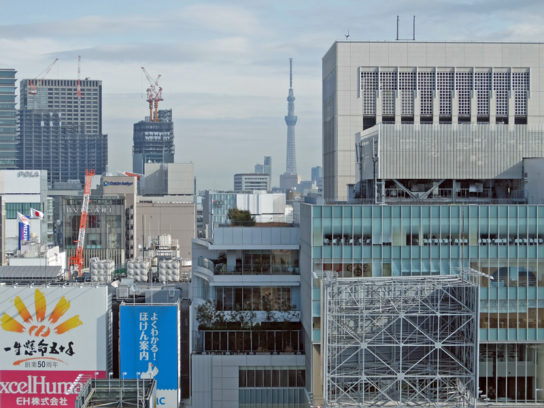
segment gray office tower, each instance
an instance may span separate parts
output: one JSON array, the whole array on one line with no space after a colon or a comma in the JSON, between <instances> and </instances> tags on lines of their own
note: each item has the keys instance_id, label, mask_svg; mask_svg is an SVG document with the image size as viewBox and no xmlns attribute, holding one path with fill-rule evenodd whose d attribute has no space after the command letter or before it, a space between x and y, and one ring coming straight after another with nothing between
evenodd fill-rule
<instances>
[{"instance_id":1,"label":"gray office tower","mask_svg":"<svg viewBox=\"0 0 544 408\"><path fill-rule=\"evenodd\" d=\"M143 174L144 172L145 163L174 163L174 133L172 117L172 109L168 110L158 110L158 121L153 121L146 116L146 120L134 123L133 142L133 172Z\"/></svg>"},{"instance_id":2,"label":"gray office tower","mask_svg":"<svg viewBox=\"0 0 544 408\"><path fill-rule=\"evenodd\" d=\"M17 144L16 121L15 96L15 77L16 71L13 69L0 69L0 169L16 169Z\"/></svg>"},{"instance_id":3,"label":"gray office tower","mask_svg":"<svg viewBox=\"0 0 544 408\"><path fill-rule=\"evenodd\" d=\"M98 175L105 171L108 158L107 135L102 133L102 81L86 79L80 81L78 97L78 81L61 79L41 80L37 81L25 79L21 81L19 120L19 141L17 158L19 168L47 170L49 182L64 181L72 179L84 180L86 169L94 169Z\"/></svg>"}]
</instances>

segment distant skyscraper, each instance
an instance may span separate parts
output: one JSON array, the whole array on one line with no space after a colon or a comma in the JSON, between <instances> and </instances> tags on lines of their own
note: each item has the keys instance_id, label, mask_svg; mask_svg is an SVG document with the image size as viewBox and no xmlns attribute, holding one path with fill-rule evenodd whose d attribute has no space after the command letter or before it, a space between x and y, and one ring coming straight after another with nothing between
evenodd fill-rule
<instances>
[{"instance_id":1,"label":"distant skyscraper","mask_svg":"<svg viewBox=\"0 0 544 408\"><path fill-rule=\"evenodd\" d=\"M295 99L293 90L292 85L292 58L290 58L290 85L288 97L287 99L288 103L288 113L285 117L285 121L287 125L287 146L286 169L286 174L297 174L296 165L295 133L295 126L297 122L297 117L295 114Z\"/></svg>"},{"instance_id":2,"label":"distant skyscraper","mask_svg":"<svg viewBox=\"0 0 544 408\"><path fill-rule=\"evenodd\" d=\"M272 175L272 161L271 156L265 156L264 158L264 162L263 171L265 174Z\"/></svg>"},{"instance_id":3,"label":"distant skyscraper","mask_svg":"<svg viewBox=\"0 0 544 408\"><path fill-rule=\"evenodd\" d=\"M316 182L317 183L320 178L322 178L323 173L322 172L322 168L321 166L311 167L311 178L312 182Z\"/></svg>"},{"instance_id":4,"label":"distant skyscraper","mask_svg":"<svg viewBox=\"0 0 544 408\"><path fill-rule=\"evenodd\" d=\"M323 183L323 173L322 168L321 166L311 167L311 178L312 182L316 184L319 189L322 189Z\"/></svg>"},{"instance_id":5,"label":"distant skyscraper","mask_svg":"<svg viewBox=\"0 0 544 408\"><path fill-rule=\"evenodd\" d=\"M16 112L15 105L15 85L16 81L15 77L16 71L13 69L0 69L0 169L13 169L17 168L16 158L17 154Z\"/></svg>"},{"instance_id":6,"label":"distant skyscraper","mask_svg":"<svg viewBox=\"0 0 544 408\"><path fill-rule=\"evenodd\" d=\"M18 166L22 169L33 169L48 170L48 182L78 179L84 181L85 169L94 169L98 175L105 171L108 159L107 135L102 134L102 81L87 79L80 81L81 97L78 97L78 80L40 80L36 86L31 86L31 80L26 79L21 81L19 123Z\"/></svg>"},{"instance_id":7,"label":"distant skyscraper","mask_svg":"<svg viewBox=\"0 0 544 408\"><path fill-rule=\"evenodd\" d=\"M271 156L264 156L264 164L259 163L255 164L254 169L254 173L263 174L267 174L271 176L271 169L272 163Z\"/></svg>"},{"instance_id":8,"label":"distant skyscraper","mask_svg":"<svg viewBox=\"0 0 544 408\"><path fill-rule=\"evenodd\" d=\"M174 163L174 133L172 117L172 109L169 110L158 110L158 122L152 121L147 117L145 121L141 121L134 124L133 143L133 172L144 174L145 163Z\"/></svg>"}]
</instances>

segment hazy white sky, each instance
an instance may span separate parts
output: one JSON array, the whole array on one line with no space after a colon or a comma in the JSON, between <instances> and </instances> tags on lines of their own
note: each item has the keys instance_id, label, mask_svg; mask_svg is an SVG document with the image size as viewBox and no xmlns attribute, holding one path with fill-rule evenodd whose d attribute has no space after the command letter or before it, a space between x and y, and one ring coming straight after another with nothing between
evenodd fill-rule
<instances>
[{"instance_id":1,"label":"hazy white sky","mask_svg":"<svg viewBox=\"0 0 544 408\"><path fill-rule=\"evenodd\" d=\"M310 167L321 164L321 58L335 40L343 40L348 29L352 40L395 40L396 14L401 16L401 36L411 37L411 15L417 15L417 39L423 41L453 40L494 41L542 41L544 37L544 2L540 0L421 0L376 2L356 0L298 0L165 1L108 0L39 2L35 0L19 1L0 0L0 67L18 69L18 79L36 77L56 56L60 59L47 78L77 78L77 55L82 55L82 76L103 80L103 131L109 135L109 161L111 170L132 170L132 125L148 113L145 98L146 80L139 67L144 65L153 76L161 72L164 100L161 107L173 109L176 139L176 162L194 162L199 189L210 188L232 189L234 173L253 171L254 164L271 154L273 162L273 184L278 185L279 174L285 170L286 128L283 118L287 111L288 57L294 57L294 85L298 120L296 131L298 172L307 180L310 175Z\"/></svg>"}]
</instances>

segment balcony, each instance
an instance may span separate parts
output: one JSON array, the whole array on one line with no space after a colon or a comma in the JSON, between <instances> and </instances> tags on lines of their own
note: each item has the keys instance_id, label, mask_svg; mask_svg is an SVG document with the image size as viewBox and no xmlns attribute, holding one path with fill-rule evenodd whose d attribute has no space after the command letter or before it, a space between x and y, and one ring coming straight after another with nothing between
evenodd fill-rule
<instances>
[{"instance_id":1,"label":"balcony","mask_svg":"<svg viewBox=\"0 0 544 408\"><path fill-rule=\"evenodd\" d=\"M216 275L299 275L300 271L299 267L294 265L276 264L268 264L264 263L259 265L243 265L229 266L224 263L214 263L214 261L204 257L199 257L198 261L198 265L207 269L212 273Z\"/></svg>"},{"instance_id":2,"label":"balcony","mask_svg":"<svg viewBox=\"0 0 544 408\"><path fill-rule=\"evenodd\" d=\"M202 330L196 344L196 349L198 353L225 354L304 354L304 335L303 330L220 330L206 329Z\"/></svg>"}]
</instances>

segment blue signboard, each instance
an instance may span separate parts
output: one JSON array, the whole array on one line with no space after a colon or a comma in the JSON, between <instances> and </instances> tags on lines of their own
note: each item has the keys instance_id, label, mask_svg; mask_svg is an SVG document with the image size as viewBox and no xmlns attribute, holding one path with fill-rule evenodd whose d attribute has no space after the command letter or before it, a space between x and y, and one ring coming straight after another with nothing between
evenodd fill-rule
<instances>
[{"instance_id":1,"label":"blue signboard","mask_svg":"<svg viewBox=\"0 0 544 408\"><path fill-rule=\"evenodd\" d=\"M126 379L147 378L154 378L157 383L158 396L161 390L171 390L177 392L179 385L178 375L179 359L179 342L178 338L179 322L178 318L179 314L177 305L120 305L120 363L121 371Z\"/></svg>"}]
</instances>

